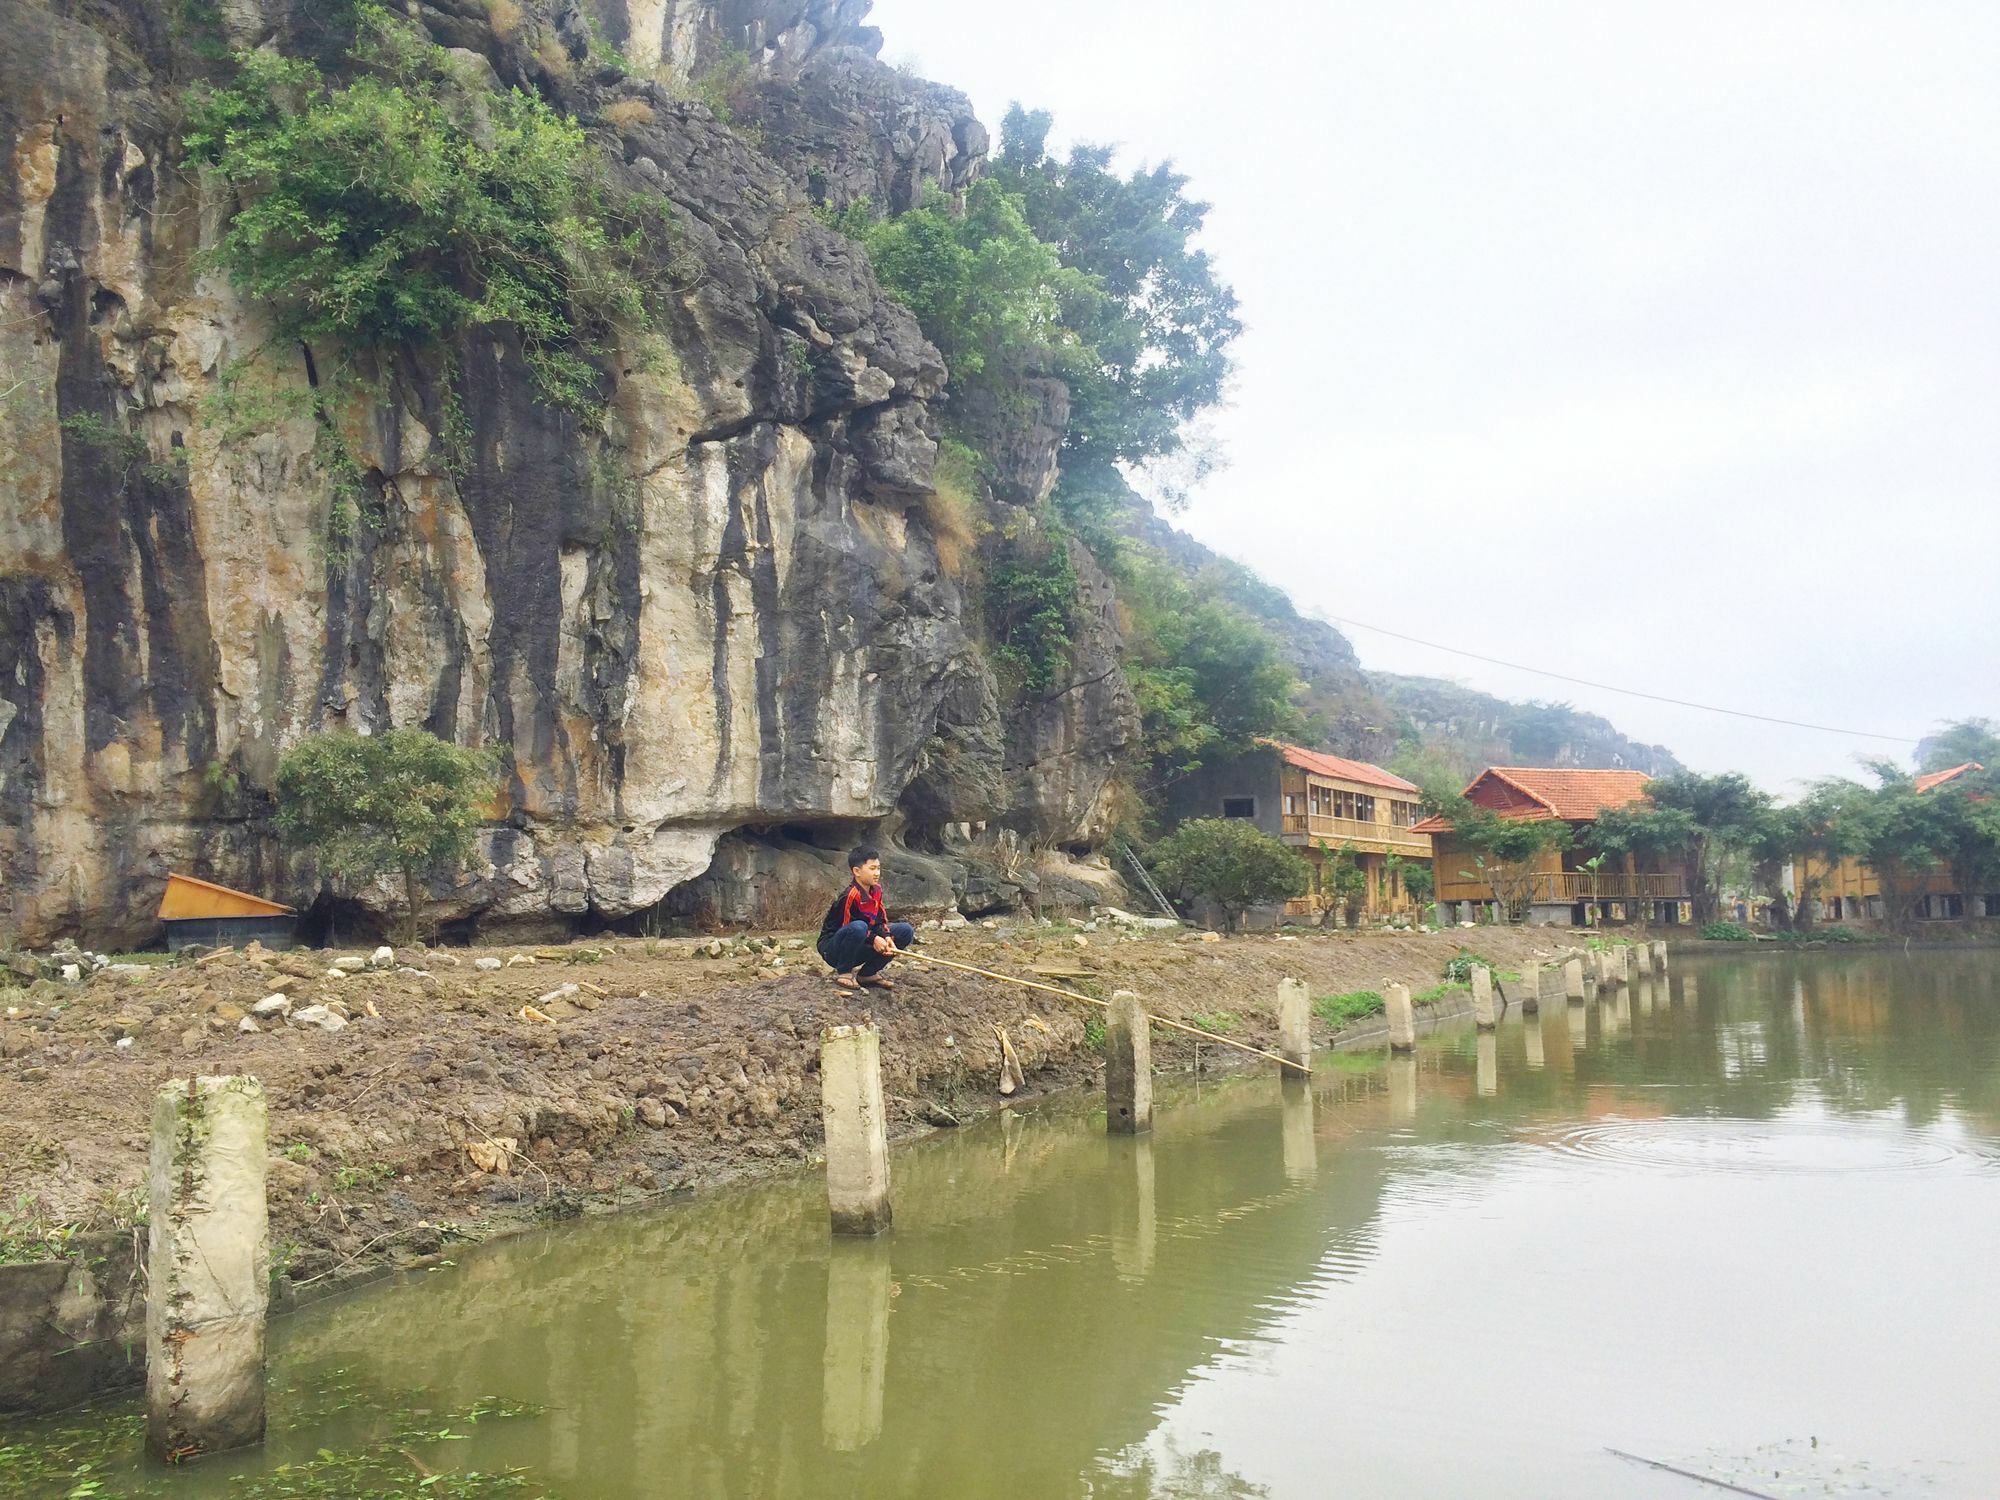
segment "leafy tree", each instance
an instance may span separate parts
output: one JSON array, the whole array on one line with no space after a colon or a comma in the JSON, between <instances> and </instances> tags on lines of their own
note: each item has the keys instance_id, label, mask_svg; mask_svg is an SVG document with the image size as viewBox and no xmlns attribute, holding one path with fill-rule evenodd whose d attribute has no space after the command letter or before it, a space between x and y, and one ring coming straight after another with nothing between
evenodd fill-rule
<instances>
[{"instance_id":1,"label":"leafy tree","mask_svg":"<svg viewBox=\"0 0 2000 1500\"><path fill-rule=\"evenodd\" d=\"M1183 823L1175 832L1154 845L1147 861L1160 884L1184 898L1206 897L1219 907L1232 930L1249 907L1293 899L1306 893L1310 883L1310 866L1287 846L1243 819L1197 819Z\"/></svg>"},{"instance_id":2,"label":"leafy tree","mask_svg":"<svg viewBox=\"0 0 2000 1500\"><path fill-rule=\"evenodd\" d=\"M1434 778L1423 783L1422 803L1426 812L1443 817L1451 823L1451 840L1462 848L1473 869L1459 872L1462 877L1487 883L1509 920L1524 919L1532 903L1534 869L1546 852L1567 847L1572 839L1568 825L1560 820L1508 818L1463 797L1448 781Z\"/></svg>"},{"instance_id":3,"label":"leafy tree","mask_svg":"<svg viewBox=\"0 0 2000 1500\"><path fill-rule=\"evenodd\" d=\"M986 609L997 665L1007 683L1033 696L1044 696L1055 688L1067 664L1073 636L1078 583L1068 532L1053 517L1044 517L1040 525L1016 525L1002 536L987 574Z\"/></svg>"},{"instance_id":4,"label":"leafy tree","mask_svg":"<svg viewBox=\"0 0 2000 1500\"><path fill-rule=\"evenodd\" d=\"M1338 911L1347 926L1353 926L1365 902L1368 883L1366 872L1360 865L1351 844L1345 843L1329 854L1328 845L1322 840L1318 846L1323 858L1318 891L1323 916Z\"/></svg>"},{"instance_id":5,"label":"leafy tree","mask_svg":"<svg viewBox=\"0 0 2000 1500\"><path fill-rule=\"evenodd\" d=\"M1971 718L1949 724L1936 735L1927 738L1918 746L1918 770L1924 773L1950 769L1969 762L1978 763L1992 769L2000 769L2000 727L1988 718Z\"/></svg>"},{"instance_id":6,"label":"leafy tree","mask_svg":"<svg viewBox=\"0 0 2000 1500\"><path fill-rule=\"evenodd\" d=\"M1275 637L1267 629L1156 554L1133 552L1121 559L1120 580L1128 646L1123 665L1142 709L1143 751L1160 780L1169 780L1193 769L1214 749L1244 747L1257 736L1289 736L1300 726L1295 700L1300 686Z\"/></svg>"},{"instance_id":7,"label":"leafy tree","mask_svg":"<svg viewBox=\"0 0 2000 1500\"><path fill-rule=\"evenodd\" d=\"M236 189L240 201L213 254L233 279L272 310L282 336L304 340L343 336L421 348L442 346L472 327L507 323L518 329L534 379L549 399L577 411L591 406L598 380L591 362L615 325L647 321L647 296L631 268L640 250L666 235L665 200L614 202L595 177L583 128L526 91L487 89L460 75L450 55L412 24L372 5L359 7L355 59L366 71L349 83L332 83L310 61L259 49L237 54L235 77L225 85L194 90L184 141L190 157Z\"/></svg>"},{"instance_id":8,"label":"leafy tree","mask_svg":"<svg viewBox=\"0 0 2000 1500\"><path fill-rule=\"evenodd\" d=\"M316 852L325 871L338 879L364 884L389 873L402 876L407 933L417 935L421 877L458 869L472 854L482 803L492 792L492 759L487 753L456 747L423 730L405 728L370 736L336 733L311 736L284 753L276 777L279 828L287 838Z\"/></svg>"},{"instance_id":9,"label":"leafy tree","mask_svg":"<svg viewBox=\"0 0 2000 1500\"><path fill-rule=\"evenodd\" d=\"M1719 905L1723 870L1729 859L1746 857L1765 844L1770 836L1773 800L1738 773L1708 776L1684 770L1646 783L1646 801L1604 811L1595 823L1593 837L1598 846L1609 851L1648 854L1680 866L1690 892L1697 925L1714 920Z\"/></svg>"},{"instance_id":10,"label":"leafy tree","mask_svg":"<svg viewBox=\"0 0 2000 1500\"><path fill-rule=\"evenodd\" d=\"M1435 895L1435 872L1432 864L1419 862L1406 862L1402 867L1400 873L1404 890L1421 907L1431 902Z\"/></svg>"},{"instance_id":11,"label":"leafy tree","mask_svg":"<svg viewBox=\"0 0 2000 1500\"><path fill-rule=\"evenodd\" d=\"M1024 216L1021 200L993 178L985 178L968 190L962 214L942 194L933 192L920 207L859 229L881 284L908 307L946 360L954 386L985 380L997 382L1024 369L1053 364L1059 348L1076 343L1076 334L1064 325L1063 311L1096 295L1088 276L1065 268L1052 248L1039 240Z\"/></svg>"},{"instance_id":12,"label":"leafy tree","mask_svg":"<svg viewBox=\"0 0 2000 1500\"><path fill-rule=\"evenodd\" d=\"M1833 778L1814 783L1798 803L1774 810L1751 853L1759 884L1772 897L1776 910L1783 912L1782 872L1788 866L1794 870L1797 905L1791 916L1792 927L1803 930L1812 926L1814 906L1826 882L1842 860L1866 856L1877 814L1873 793L1852 780Z\"/></svg>"},{"instance_id":13,"label":"leafy tree","mask_svg":"<svg viewBox=\"0 0 2000 1500\"><path fill-rule=\"evenodd\" d=\"M1088 275L1093 295L1066 300L1062 319L1078 335L1061 370L1071 388L1073 416L1066 460L1100 468L1162 456L1181 447L1185 423L1219 401L1229 369L1229 347L1242 330L1234 293L1217 276L1207 253L1194 247L1209 207L1186 196L1187 178L1167 163L1121 175L1112 169L1113 147L1078 144L1062 159L1047 150L1052 116L1014 104L1006 113L992 175L1019 197L1028 223L1066 266Z\"/></svg>"}]
</instances>

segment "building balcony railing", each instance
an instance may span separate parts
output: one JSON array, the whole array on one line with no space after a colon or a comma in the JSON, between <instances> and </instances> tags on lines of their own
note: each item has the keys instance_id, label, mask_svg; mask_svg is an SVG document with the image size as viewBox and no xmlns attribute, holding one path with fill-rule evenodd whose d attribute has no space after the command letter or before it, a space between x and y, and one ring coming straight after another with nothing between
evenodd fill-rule
<instances>
[{"instance_id":1,"label":"building balcony railing","mask_svg":"<svg viewBox=\"0 0 2000 1500\"><path fill-rule=\"evenodd\" d=\"M1643 873L1574 871L1535 874L1533 900L1539 903L1634 899L1689 900L1690 896L1683 875L1673 873Z\"/></svg>"},{"instance_id":2,"label":"building balcony railing","mask_svg":"<svg viewBox=\"0 0 2000 1500\"><path fill-rule=\"evenodd\" d=\"M1366 822L1317 814L1284 814L1282 819L1283 831L1286 836L1316 842L1322 839L1337 849L1342 843L1371 843L1388 845L1427 857L1433 852L1429 835L1415 833L1408 827L1378 822Z\"/></svg>"}]
</instances>

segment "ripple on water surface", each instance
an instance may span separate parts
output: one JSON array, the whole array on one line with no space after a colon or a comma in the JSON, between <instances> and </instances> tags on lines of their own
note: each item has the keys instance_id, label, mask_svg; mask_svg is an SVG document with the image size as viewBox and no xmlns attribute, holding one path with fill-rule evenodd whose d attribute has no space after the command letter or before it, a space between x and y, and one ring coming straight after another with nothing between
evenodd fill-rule
<instances>
[{"instance_id":1,"label":"ripple on water surface","mask_svg":"<svg viewBox=\"0 0 2000 1500\"><path fill-rule=\"evenodd\" d=\"M2000 1159L1992 1146L1887 1119L1791 1118L1756 1120L1729 1118L1613 1118L1535 1137L1538 1144L1557 1153L1616 1166L1690 1175L1718 1173L1789 1177L1954 1172L2000 1173Z\"/></svg>"}]
</instances>

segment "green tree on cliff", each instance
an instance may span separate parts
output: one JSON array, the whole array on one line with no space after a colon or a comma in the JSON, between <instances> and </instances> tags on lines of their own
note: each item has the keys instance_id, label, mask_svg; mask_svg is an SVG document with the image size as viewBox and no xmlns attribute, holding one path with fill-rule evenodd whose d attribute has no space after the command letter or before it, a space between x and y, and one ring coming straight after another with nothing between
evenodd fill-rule
<instances>
[{"instance_id":1,"label":"green tree on cliff","mask_svg":"<svg viewBox=\"0 0 2000 1500\"><path fill-rule=\"evenodd\" d=\"M301 741L281 757L276 783L279 829L288 840L315 853L326 875L362 885L386 875L401 875L407 934L416 937L423 878L457 871L472 854L482 803L492 794L492 759L487 753L456 747L421 729L394 729L378 735L322 734Z\"/></svg>"}]
</instances>

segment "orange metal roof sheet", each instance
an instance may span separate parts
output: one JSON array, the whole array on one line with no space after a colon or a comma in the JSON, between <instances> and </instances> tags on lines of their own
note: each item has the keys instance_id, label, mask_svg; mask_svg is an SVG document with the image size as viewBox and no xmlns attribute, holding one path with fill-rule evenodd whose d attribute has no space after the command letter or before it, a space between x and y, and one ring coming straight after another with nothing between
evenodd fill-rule
<instances>
[{"instance_id":1,"label":"orange metal roof sheet","mask_svg":"<svg viewBox=\"0 0 2000 1500\"><path fill-rule=\"evenodd\" d=\"M1970 772L1984 771L1987 767L1975 761L1969 761L1945 770L1918 776L1915 780L1915 790L1920 793L1925 792Z\"/></svg>"},{"instance_id":2,"label":"orange metal roof sheet","mask_svg":"<svg viewBox=\"0 0 2000 1500\"><path fill-rule=\"evenodd\" d=\"M246 893L178 873L170 873L158 913L160 920L253 916L275 916L292 914L293 908Z\"/></svg>"},{"instance_id":3,"label":"orange metal roof sheet","mask_svg":"<svg viewBox=\"0 0 2000 1500\"><path fill-rule=\"evenodd\" d=\"M1483 786L1502 794L1493 798L1499 816L1531 820L1591 821L1608 808L1625 806L1642 798L1651 775L1636 771L1517 767L1488 767L1465 788L1463 795L1476 801ZM1452 825L1447 818L1432 816L1418 823L1412 831L1435 834L1449 831Z\"/></svg>"},{"instance_id":4,"label":"orange metal roof sheet","mask_svg":"<svg viewBox=\"0 0 2000 1500\"><path fill-rule=\"evenodd\" d=\"M1274 739L1260 739L1256 742L1277 751L1287 763L1324 777L1347 780L1413 794L1420 793L1420 787L1373 764L1309 750Z\"/></svg>"}]
</instances>

